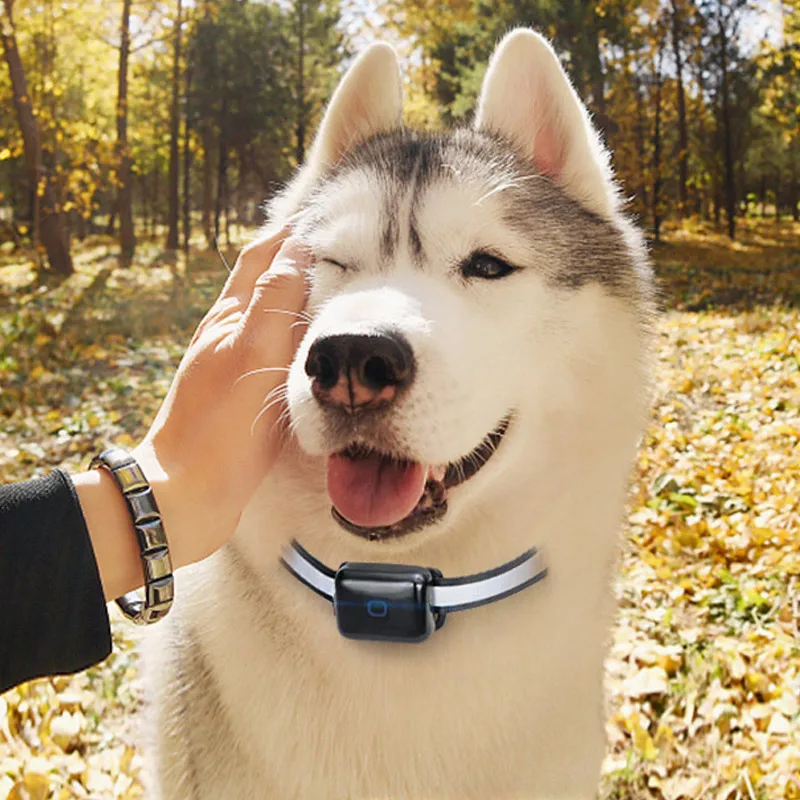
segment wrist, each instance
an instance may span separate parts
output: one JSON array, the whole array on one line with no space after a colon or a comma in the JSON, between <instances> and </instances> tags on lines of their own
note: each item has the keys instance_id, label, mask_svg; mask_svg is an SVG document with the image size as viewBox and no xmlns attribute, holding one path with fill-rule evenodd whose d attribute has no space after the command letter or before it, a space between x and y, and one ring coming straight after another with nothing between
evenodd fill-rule
<instances>
[{"instance_id":1,"label":"wrist","mask_svg":"<svg viewBox=\"0 0 800 800\"><path fill-rule=\"evenodd\" d=\"M152 490L159 508L163 526L166 534L174 570L198 560L192 551L191 544L192 538L187 533L187 508L191 506L192 500L182 487L185 482L182 475L174 469L167 471L158 457L155 447L149 442L145 441L133 450L131 454L140 466Z\"/></svg>"},{"instance_id":2,"label":"wrist","mask_svg":"<svg viewBox=\"0 0 800 800\"><path fill-rule=\"evenodd\" d=\"M124 500L112 477L103 470L90 470L71 477L76 490L92 545L106 600L111 600L137 588L143 584L143 572L137 539L131 518Z\"/></svg>"},{"instance_id":3,"label":"wrist","mask_svg":"<svg viewBox=\"0 0 800 800\"><path fill-rule=\"evenodd\" d=\"M223 500L225 493L218 483L199 470L191 472L160 456L157 447L151 441L144 441L132 453L150 484L158 504L170 550L174 569L202 560L212 554L228 537L227 530L236 527L230 524L230 514Z\"/></svg>"},{"instance_id":4,"label":"wrist","mask_svg":"<svg viewBox=\"0 0 800 800\"><path fill-rule=\"evenodd\" d=\"M109 473L102 469L92 469L72 476L97 563L105 598L110 601L144 585L144 575L139 545L131 516L119 487ZM153 448L145 442L131 453L141 468L155 496L168 542L173 570L206 556L192 552L192 537L187 534L185 507L193 501L179 488L180 476L167 474L160 464Z\"/></svg>"}]
</instances>

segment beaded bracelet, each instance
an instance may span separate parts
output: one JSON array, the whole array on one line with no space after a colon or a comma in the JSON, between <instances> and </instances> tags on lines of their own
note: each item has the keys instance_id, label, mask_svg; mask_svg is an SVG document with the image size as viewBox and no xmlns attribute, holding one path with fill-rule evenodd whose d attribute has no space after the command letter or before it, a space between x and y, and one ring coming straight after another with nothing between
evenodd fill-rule
<instances>
[{"instance_id":1,"label":"beaded bracelet","mask_svg":"<svg viewBox=\"0 0 800 800\"><path fill-rule=\"evenodd\" d=\"M133 522L139 545L145 580L143 598L136 592L128 593L115 600L126 617L135 623L143 625L153 623L164 617L170 610L174 596L174 581L167 539L156 500L151 488L141 468L131 454L121 448L114 447L106 450L91 460L90 468L103 468L110 473L121 490Z\"/></svg>"}]
</instances>

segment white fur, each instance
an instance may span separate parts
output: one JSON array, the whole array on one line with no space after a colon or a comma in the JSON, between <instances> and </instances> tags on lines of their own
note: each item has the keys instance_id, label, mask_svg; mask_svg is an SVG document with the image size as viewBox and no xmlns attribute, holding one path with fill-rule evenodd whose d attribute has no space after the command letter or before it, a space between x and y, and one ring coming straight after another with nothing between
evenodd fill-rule
<instances>
[{"instance_id":1,"label":"white fur","mask_svg":"<svg viewBox=\"0 0 800 800\"><path fill-rule=\"evenodd\" d=\"M501 800L513 798L588 800L594 796L604 749L603 663L613 612L610 584L629 466L646 416L648 363L640 309L592 282L577 290L557 291L545 281L547 254L533 249L502 223L503 191L465 177L433 184L417 214L429 262L425 270L416 269L403 239L390 269L381 268L376 210L381 189L368 169L335 184L328 222L307 237L319 259L309 308L314 318L289 374L289 400L295 437L247 510L231 547L178 575L176 609L154 632L147 659L154 731L159 742L157 794L166 799L265 798L324 800ZM371 543L342 530L331 520L323 456L331 450L325 422L310 393L303 366L309 345L318 334L363 331L389 323L403 332L413 347L419 365L415 382L393 416L392 434L417 460L440 465L468 454L511 408L516 412L507 436L487 467L449 493L449 510L441 524L390 542ZM545 581L497 604L450 616L444 628L421 646L347 641L337 631L330 605L302 586L277 564L280 545L294 536L328 565L348 560L391 561L436 566L449 576L482 571L535 546L544 553L550 572ZM530 87L533 110L565 136L562 168L556 179L589 209L609 217L616 212L612 185L586 117L544 39L518 31L501 45L486 79L478 122L514 137L531 118L519 88ZM398 93L386 49L370 50L334 97L308 172L282 208L289 215L324 161L341 157L344 147L395 119L389 99L379 112L373 104ZM448 271L488 237L513 259L532 266L510 280L466 285ZM359 267L350 274L324 262L324 256ZM397 218L407 220L408 200L402 200ZM619 225L635 245L637 239L620 218Z\"/></svg>"}]
</instances>

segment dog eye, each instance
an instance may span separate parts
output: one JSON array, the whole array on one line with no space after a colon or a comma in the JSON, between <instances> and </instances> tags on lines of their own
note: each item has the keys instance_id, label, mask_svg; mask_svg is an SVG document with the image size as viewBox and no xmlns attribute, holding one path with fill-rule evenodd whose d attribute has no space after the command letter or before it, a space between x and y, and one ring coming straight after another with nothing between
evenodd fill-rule
<instances>
[{"instance_id":1,"label":"dog eye","mask_svg":"<svg viewBox=\"0 0 800 800\"><path fill-rule=\"evenodd\" d=\"M517 270L517 268L494 256L481 252L476 252L469 257L461 266L461 273L463 277L472 278L490 279L491 280L503 278Z\"/></svg>"},{"instance_id":2,"label":"dog eye","mask_svg":"<svg viewBox=\"0 0 800 800\"><path fill-rule=\"evenodd\" d=\"M319 257L316 261L317 264L324 263L332 265L338 268L343 271L347 271L348 267L344 264L333 259L328 257Z\"/></svg>"}]
</instances>

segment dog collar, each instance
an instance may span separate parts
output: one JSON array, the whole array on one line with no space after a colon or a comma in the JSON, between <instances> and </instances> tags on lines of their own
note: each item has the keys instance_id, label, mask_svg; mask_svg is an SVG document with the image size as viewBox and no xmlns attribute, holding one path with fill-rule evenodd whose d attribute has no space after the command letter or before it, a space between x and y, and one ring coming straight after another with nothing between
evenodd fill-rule
<instances>
[{"instance_id":1,"label":"dog collar","mask_svg":"<svg viewBox=\"0 0 800 800\"><path fill-rule=\"evenodd\" d=\"M496 568L477 574L456 578L444 578L438 569L395 564L344 562L335 572L306 551L297 541L282 550L281 563L301 582L332 603L339 631L346 638L400 642L421 642L443 626L447 612L461 611L488 604L514 594L541 580L547 573L542 557L535 548Z\"/></svg>"}]
</instances>

